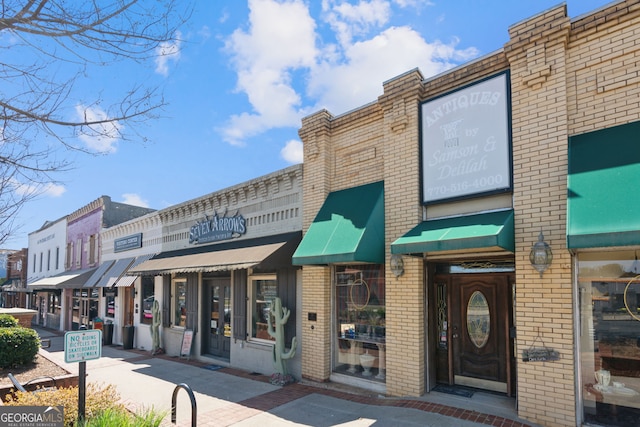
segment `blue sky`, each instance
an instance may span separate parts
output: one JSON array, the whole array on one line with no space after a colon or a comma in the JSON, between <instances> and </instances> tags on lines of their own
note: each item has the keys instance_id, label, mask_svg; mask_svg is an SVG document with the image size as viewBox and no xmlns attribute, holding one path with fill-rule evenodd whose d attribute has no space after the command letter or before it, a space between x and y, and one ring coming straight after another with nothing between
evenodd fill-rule
<instances>
[{"instance_id":1,"label":"blue sky","mask_svg":"<svg viewBox=\"0 0 640 427\"><path fill-rule=\"evenodd\" d=\"M102 153L96 156L64 152L75 168L55 177L59 182L25 206L16 222L22 227L16 235L5 243L4 248L19 249L28 246L28 234L40 228L48 220L56 220L107 194L113 201L161 209L240 183L302 161L302 146L297 134L301 118L324 108L336 116L375 100L382 92L382 82L417 67L427 78L501 48L508 39L508 26L562 3L554 0L431 0L373 0L352 1L330 0L195 0L195 13L176 36L181 41L167 45L146 63L125 63L88 68L69 105L83 104L84 98L99 93L106 98L138 82L160 85L166 105L159 118L135 129L146 141L78 139L77 144ZM611 3L603 0L570 0L566 2L571 19Z\"/></svg>"}]
</instances>

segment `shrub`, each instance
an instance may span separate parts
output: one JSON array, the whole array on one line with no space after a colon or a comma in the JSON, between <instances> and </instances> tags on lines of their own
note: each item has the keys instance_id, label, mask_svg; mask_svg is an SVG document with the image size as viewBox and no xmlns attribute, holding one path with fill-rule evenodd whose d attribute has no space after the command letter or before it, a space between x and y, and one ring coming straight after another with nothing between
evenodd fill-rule
<instances>
[{"instance_id":1,"label":"shrub","mask_svg":"<svg viewBox=\"0 0 640 427\"><path fill-rule=\"evenodd\" d=\"M111 427L115 426L122 427L159 427L165 415L153 410L146 410L138 414L133 414L124 409L111 408L104 411L91 418L86 418L84 422L79 425L82 427Z\"/></svg>"},{"instance_id":2,"label":"shrub","mask_svg":"<svg viewBox=\"0 0 640 427\"><path fill-rule=\"evenodd\" d=\"M16 318L9 314L3 313L4 314L0 314L0 328L5 327L15 327L19 326L19 322Z\"/></svg>"},{"instance_id":3,"label":"shrub","mask_svg":"<svg viewBox=\"0 0 640 427\"><path fill-rule=\"evenodd\" d=\"M31 329L18 326L16 327L4 327L0 328L0 368L5 368L32 363L36 356L40 347L40 340L36 331Z\"/></svg>"},{"instance_id":4,"label":"shrub","mask_svg":"<svg viewBox=\"0 0 640 427\"><path fill-rule=\"evenodd\" d=\"M77 425L78 417L78 403L79 391L78 387L70 387L66 388L62 387L55 390L35 392L15 392L14 395L8 395L6 399L5 405L10 406L64 406L64 426L71 426ZM105 387L92 383L86 385L85 404L85 419L90 420L109 410L116 411L127 411L120 402L120 398L113 384Z\"/></svg>"}]
</instances>

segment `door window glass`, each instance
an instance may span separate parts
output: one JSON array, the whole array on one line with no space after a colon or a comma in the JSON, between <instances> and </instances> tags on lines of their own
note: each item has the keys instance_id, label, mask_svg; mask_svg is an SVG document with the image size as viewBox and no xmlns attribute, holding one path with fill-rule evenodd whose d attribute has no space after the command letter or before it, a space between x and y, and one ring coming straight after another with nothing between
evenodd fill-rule
<instances>
[{"instance_id":1,"label":"door window glass","mask_svg":"<svg viewBox=\"0 0 640 427\"><path fill-rule=\"evenodd\" d=\"M469 299L467 309L467 329L471 342L478 348L482 348L487 342L489 338L490 328L490 313L487 301L484 295L479 291L475 291Z\"/></svg>"},{"instance_id":2,"label":"door window glass","mask_svg":"<svg viewBox=\"0 0 640 427\"><path fill-rule=\"evenodd\" d=\"M607 426L619 426L636 425L640 415L640 267L634 251L618 251L614 252L578 254L578 284L579 312L580 381L582 387L584 422Z\"/></svg>"}]
</instances>

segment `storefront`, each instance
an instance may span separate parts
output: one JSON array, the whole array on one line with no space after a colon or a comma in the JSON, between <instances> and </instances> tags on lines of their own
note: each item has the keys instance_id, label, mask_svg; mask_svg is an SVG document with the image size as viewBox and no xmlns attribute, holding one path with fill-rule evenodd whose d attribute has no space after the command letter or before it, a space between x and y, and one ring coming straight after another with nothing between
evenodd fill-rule
<instances>
[{"instance_id":1,"label":"storefront","mask_svg":"<svg viewBox=\"0 0 640 427\"><path fill-rule=\"evenodd\" d=\"M386 313L385 292L384 237L384 187L382 181L357 187L334 192L329 194L293 257L293 263L299 265L332 265L331 274L332 316L330 322L333 367L331 377L334 381L350 383L365 383L369 388L385 391ZM318 315L310 311L307 316L310 320Z\"/></svg>"},{"instance_id":2,"label":"storefront","mask_svg":"<svg viewBox=\"0 0 640 427\"><path fill-rule=\"evenodd\" d=\"M428 80L416 69L382 83L383 93L376 101L337 117L325 110L304 118L299 133L304 144L305 164L303 238L292 260L303 268L302 375L309 380L343 382L395 396L420 396L442 386L464 386L509 397L519 417L544 426L602 425L619 426L637 423L640 392L636 365L639 278L640 224L632 192L640 174L637 138L640 111L631 99L637 99L637 36L638 1L615 3L571 21L563 4L509 27L509 40L502 49ZM371 203L373 193L380 194L380 204ZM622 40L627 47L611 48Z\"/></svg>"},{"instance_id":3,"label":"storefront","mask_svg":"<svg viewBox=\"0 0 640 427\"><path fill-rule=\"evenodd\" d=\"M27 285L28 290L36 295L36 304L35 308L38 312L36 324L56 330L65 330L64 325L70 322L74 331L79 328L83 321L87 324L91 307L97 308L97 297L92 297L87 291L83 295L80 290L84 284L95 272L94 268L61 273L57 275L41 279ZM71 302L66 306L68 310L63 310L63 299L65 294L70 296Z\"/></svg>"},{"instance_id":4,"label":"storefront","mask_svg":"<svg viewBox=\"0 0 640 427\"><path fill-rule=\"evenodd\" d=\"M628 426L636 424L640 414L640 275L640 229L639 202L629 195L634 189L628 184L639 181L640 173L640 150L637 143L640 130L640 121L575 136L569 139L569 161L567 223L567 247L575 253L577 306L579 382L585 421L600 425ZM609 148L603 151L603 143Z\"/></svg>"},{"instance_id":5,"label":"storefront","mask_svg":"<svg viewBox=\"0 0 640 427\"><path fill-rule=\"evenodd\" d=\"M156 212L162 227L162 250L150 259L128 270L128 274L153 279L153 285L143 286L143 311L148 312L147 301L157 304L161 320L160 339L163 351L171 355L196 358L219 364L237 367L270 375L274 372L275 327L282 326L285 354L277 355L288 358L289 373L300 378L300 356L296 354L301 341L299 304L300 290L299 269L291 265L291 257L301 238L302 165L298 165ZM283 310L274 314L272 308L276 307L278 297Z\"/></svg>"}]
</instances>

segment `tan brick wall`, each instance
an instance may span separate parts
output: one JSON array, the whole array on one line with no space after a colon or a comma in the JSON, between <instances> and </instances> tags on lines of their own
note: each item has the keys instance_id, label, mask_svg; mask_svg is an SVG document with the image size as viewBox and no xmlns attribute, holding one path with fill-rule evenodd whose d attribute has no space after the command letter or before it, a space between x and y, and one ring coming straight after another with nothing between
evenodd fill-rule
<instances>
[{"instance_id":1,"label":"tan brick wall","mask_svg":"<svg viewBox=\"0 0 640 427\"><path fill-rule=\"evenodd\" d=\"M302 298L302 325L304 346L302 346L302 374L305 378L321 382L328 380L331 370L331 281L330 268L326 267L304 266L303 271L303 282L304 286ZM317 321L308 321L308 313L316 313Z\"/></svg>"},{"instance_id":2,"label":"tan brick wall","mask_svg":"<svg viewBox=\"0 0 640 427\"><path fill-rule=\"evenodd\" d=\"M567 78L569 133L574 135L636 121L640 119L640 104L638 100L640 93L640 35L638 29L640 25L640 2L636 1L621 2L600 12L585 17L572 23L567 60Z\"/></svg>"}]
</instances>

